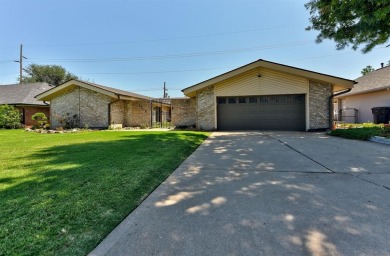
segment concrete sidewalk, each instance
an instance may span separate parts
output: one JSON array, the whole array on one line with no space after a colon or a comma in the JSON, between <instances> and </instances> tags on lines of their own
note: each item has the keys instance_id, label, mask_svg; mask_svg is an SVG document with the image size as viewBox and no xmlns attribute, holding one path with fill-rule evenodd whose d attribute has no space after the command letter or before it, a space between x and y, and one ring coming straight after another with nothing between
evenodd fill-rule
<instances>
[{"instance_id":1,"label":"concrete sidewalk","mask_svg":"<svg viewBox=\"0 0 390 256\"><path fill-rule=\"evenodd\" d=\"M328 137L322 134L286 132L265 133L257 132L214 133L162 184L103 241L90 255L390 255L390 249L390 199L390 147L386 145Z\"/></svg>"}]
</instances>

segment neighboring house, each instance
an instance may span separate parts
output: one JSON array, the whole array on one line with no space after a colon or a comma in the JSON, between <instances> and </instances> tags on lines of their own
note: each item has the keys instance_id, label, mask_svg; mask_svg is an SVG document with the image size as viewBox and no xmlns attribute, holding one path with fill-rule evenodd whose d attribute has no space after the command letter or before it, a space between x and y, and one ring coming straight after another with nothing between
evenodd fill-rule
<instances>
[{"instance_id":1,"label":"neighboring house","mask_svg":"<svg viewBox=\"0 0 390 256\"><path fill-rule=\"evenodd\" d=\"M40 112L45 113L49 118L50 112L50 107L48 103L40 101L35 98L34 97L38 94L45 92L53 87L46 83L31 83L27 84L22 84L0 85L0 104L4 104L11 105L18 109L21 114L21 124L27 127L30 127L37 124L31 118L35 113Z\"/></svg>"},{"instance_id":2,"label":"neighboring house","mask_svg":"<svg viewBox=\"0 0 390 256\"><path fill-rule=\"evenodd\" d=\"M332 128L333 122L333 94L353 87L354 81L342 78L262 60L256 61L182 90L189 99L182 100L182 108L186 106L189 110L185 113L193 113L191 118L199 129L206 130L280 130L308 131ZM178 103L172 100L172 117Z\"/></svg>"},{"instance_id":3,"label":"neighboring house","mask_svg":"<svg viewBox=\"0 0 390 256\"><path fill-rule=\"evenodd\" d=\"M390 66L387 66L369 73L356 79L357 85L349 92L340 96L336 97L336 104L335 109L337 109L335 114L337 115L336 119L338 120L352 123L373 122L372 108L377 107L390 107Z\"/></svg>"},{"instance_id":4,"label":"neighboring house","mask_svg":"<svg viewBox=\"0 0 390 256\"><path fill-rule=\"evenodd\" d=\"M77 80L71 80L52 89L41 94L37 95L37 99L43 101L50 101L51 108L50 112L51 120L51 127L54 128L64 126L63 120L72 119L77 127L106 128L110 126L115 127L141 126L150 127L157 121L164 121L162 113L170 110L170 105L165 102L159 102L150 97L121 90L88 82Z\"/></svg>"}]
</instances>

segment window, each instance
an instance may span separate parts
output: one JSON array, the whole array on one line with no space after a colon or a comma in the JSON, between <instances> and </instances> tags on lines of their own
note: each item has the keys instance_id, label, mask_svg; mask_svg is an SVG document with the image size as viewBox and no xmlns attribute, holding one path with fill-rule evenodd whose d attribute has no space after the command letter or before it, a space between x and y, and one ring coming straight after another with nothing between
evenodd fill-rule
<instances>
[{"instance_id":1,"label":"window","mask_svg":"<svg viewBox=\"0 0 390 256\"><path fill-rule=\"evenodd\" d=\"M262 103L267 103L270 101L267 99L271 98L266 96L262 96L259 98L259 102Z\"/></svg>"},{"instance_id":2,"label":"window","mask_svg":"<svg viewBox=\"0 0 390 256\"><path fill-rule=\"evenodd\" d=\"M246 103L246 97L239 97L238 99L238 103Z\"/></svg>"},{"instance_id":3,"label":"window","mask_svg":"<svg viewBox=\"0 0 390 256\"><path fill-rule=\"evenodd\" d=\"M294 101L297 102L303 102L304 100L304 95L298 95L294 97Z\"/></svg>"},{"instance_id":4,"label":"window","mask_svg":"<svg viewBox=\"0 0 390 256\"><path fill-rule=\"evenodd\" d=\"M218 98L218 104L226 104L226 98Z\"/></svg>"},{"instance_id":5,"label":"window","mask_svg":"<svg viewBox=\"0 0 390 256\"><path fill-rule=\"evenodd\" d=\"M236 98L228 98L228 103L231 104L235 104L236 102Z\"/></svg>"},{"instance_id":6,"label":"window","mask_svg":"<svg viewBox=\"0 0 390 256\"><path fill-rule=\"evenodd\" d=\"M249 103L257 103L257 97L249 97Z\"/></svg>"}]
</instances>

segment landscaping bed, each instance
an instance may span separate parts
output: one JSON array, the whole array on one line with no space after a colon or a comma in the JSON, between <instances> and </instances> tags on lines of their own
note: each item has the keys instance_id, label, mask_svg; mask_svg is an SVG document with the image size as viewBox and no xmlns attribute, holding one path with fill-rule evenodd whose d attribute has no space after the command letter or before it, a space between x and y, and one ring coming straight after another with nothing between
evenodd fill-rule
<instances>
[{"instance_id":1,"label":"landscaping bed","mask_svg":"<svg viewBox=\"0 0 390 256\"><path fill-rule=\"evenodd\" d=\"M22 130L0 130L0 255L86 255L139 204L151 192L175 170L207 137L209 133L199 132L110 132L106 131L52 134L42 134L26 132Z\"/></svg>"},{"instance_id":2,"label":"landscaping bed","mask_svg":"<svg viewBox=\"0 0 390 256\"><path fill-rule=\"evenodd\" d=\"M383 137L386 138L390 139L390 127L386 125L377 125L368 123L366 124L351 124L347 126L349 128L343 129L337 129L330 132L330 135L335 136L337 136L350 139L365 140L369 140L375 136Z\"/></svg>"}]
</instances>

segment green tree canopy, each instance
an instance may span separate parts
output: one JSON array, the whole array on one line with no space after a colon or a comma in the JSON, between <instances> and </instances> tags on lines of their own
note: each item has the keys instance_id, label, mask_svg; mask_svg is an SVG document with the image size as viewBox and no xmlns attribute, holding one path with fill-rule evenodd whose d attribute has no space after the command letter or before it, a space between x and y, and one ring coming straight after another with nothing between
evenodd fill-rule
<instances>
[{"instance_id":1,"label":"green tree canopy","mask_svg":"<svg viewBox=\"0 0 390 256\"><path fill-rule=\"evenodd\" d=\"M366 66L366 67L362 69L361 74L364 75L365 75L375 70L371 65L370 65Z\"/></svg>"},{"instance_id":2,"label":"green tree canopy","mask_svg":"<svg viewBox=\"0 0 390 256\"><path fill-rule=\"evenodd\" d=\"M320 43L325 39L330 39L335 41L337 50L343 49L351 44L354 50L358 49L359 45L364 45L361 52L366 53L370 51L376 46L384 44L389 40L390 34L390 0L385 0L311 0L305 4L306 9L310 11L310 21L311 25L306 28L306 30L317 30L320 32L316 39L316 43Z\"/></svg>"},{"instance_id":3,"label":"green tree canopy","mask_svg":"<svg viewBox=\"0 0 390 256\"><path fill-rule=\"evenodd\" d=\"M66 71L66 69L61 66L57 65L45 65L31 64L24 70L28 74L22 77L22 83L26 83L45 82L52 85L56 86L72 79L78 79L78 77L70 72Z\"/></svg>"}]
</instances>

